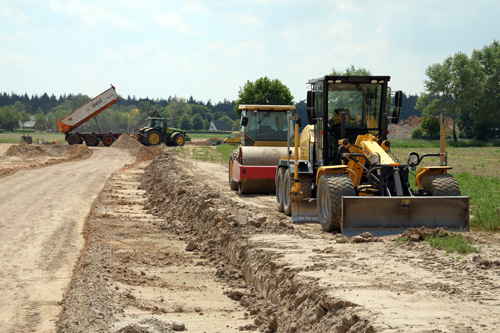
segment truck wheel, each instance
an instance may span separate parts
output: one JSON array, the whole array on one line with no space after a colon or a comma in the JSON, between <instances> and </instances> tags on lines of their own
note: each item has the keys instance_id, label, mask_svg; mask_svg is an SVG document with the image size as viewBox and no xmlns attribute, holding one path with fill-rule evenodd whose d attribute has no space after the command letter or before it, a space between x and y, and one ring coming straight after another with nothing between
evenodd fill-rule
<instances>
[{"instance_id":1,"label":"truck wheel","mask_svg":"<svg viewBox=\"0 0 500 333\"><path fill-rule=\"evenodd\" d=\"M102 141L104 145L108 147L112 145L116 139L113 135L109 134L107 134L103 136Z\"/></svg>"},{"instance_id":2,"label":"truck wheel","mask_svg":"<svg viewBox=\"0 0 500 333\"><path fill-rule=\"evenodd\" d=\"M185 138L181 133L177 133L173 136L172 141L174 146L183 146L185 143Z\"/></svg>"},{"instance_id":3,"label":"truck wheel","mask_svg":"<svg viewBox=\"0 0 500 333\"><path fill-rule=\"evenodd\" d=\"M320 223L324 231L330 232L334 231L341 232L341 214L342 196L354 196L355 194L354 186L350 177L346 174L331 174L329 175L325 175L321 177L318 183L318 189L317 200L318 212Z\"/></svg>"},{"instance_id":4,"label":"truck wheel","mask_svg":"<svg viewBox=\"0 0 500 333\"><path fill-rule=\"evenodd\" d=\"M99 141L98 137L94 134L90 134L85 137L85 141L86 145L90 147L94 147L98 145Z\"/></svg>"},{"instance_id":5,"label":"truck wheel","mask_svg":"<svg viewBox=\"0 0 500 333\"><path fill-rule=\"evenodd\" d=\"M299 174L299 179L301 183L301 189L304 198L312 198L312 179L314 176L310 174Z\"/></svg>"},{"instance_id":6,"label":"truck wheel","mask_svg":"<svg viewBox=\"0 0 500 333\"><path fill-rule=\"evenodd\" d=\"M276 178L276 203L277 211L280 212L284 212L284 202L283 198L284 192L283 185L284 187L284 180L285 168L279 168L277 169Z\"/></svg>"},{"instance_id":7,"label":"truck wheel","mask_svg":"<svg viewBox=\"0 0 500 333\"><path fill-rule=\"evenodd\" d=\"M282 185L283 191L283 211L287 216L291 216L292 211L291 210L291 202L290 198L291 184L291 178L290 169L287 169L284 174L283 181L283 187Z\"/></svg>"},{"instance_id":8,"label":"truck wheel","mask_svg":"<svg viewBox=\"0 0 500 333\"><path fill-rule=\"evenodd\" d=\"M237 184L234 180L233 182L232 172L233 166L233 162L238 159L239 154L239 150L235 150L231 153L230 157L229 166L229 173L228 171L229 179L229 183L230 189L235 191L238 190L238 182Z\"/></svg>"},{"instance_id":9,"label":"truck wheel","mask_svg":"<svg viewBox=\"0 0 500 333\"><path fill-rule=\"evenodd\" d=\"M161 144L162 140L162 138L161 133L157 130L151 130L145 133L144 142L146 146L153 146Z\"/></svg>"},{"instance_id":10,"label":"truck wheel","mask_svg":"<svg viewBox=\"0 0 500 333\"><path fill-rule=\"evenodd\" d=\"M430 175L423 178L421 185L424 190L430 192L434 196L461 196L461 191L458 183L454 176L449 174L438 174L436 175Z\"/></svg>"},{"instance_id":11,"label":"truck wheel","mask_svg":"<svg viewBox=\"0 0 500 333\"><path fill-rule=\"evenodd\" d=\"M68 136L67 141L69 145L72 145L81 144L81 138L76 134L72 134Z\"/></svg>"}]
</instances>

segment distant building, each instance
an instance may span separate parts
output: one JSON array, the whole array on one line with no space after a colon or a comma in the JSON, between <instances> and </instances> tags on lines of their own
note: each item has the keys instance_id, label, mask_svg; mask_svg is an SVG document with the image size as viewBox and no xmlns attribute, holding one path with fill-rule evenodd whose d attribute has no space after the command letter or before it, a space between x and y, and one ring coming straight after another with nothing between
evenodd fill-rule
<instances>
[{"instance_id":1,"label":"distant building","mask_svg":"<svg viewBox=\"0 0 500 333\"><path fill-rule=\"evenodd\" d=\"M32 114L30 120L25 122L19 121L19 127L25 129L34 129L35 127L36 122L34 114L33 116Z\"/></svg>"},{"instance_id":2,"label":"distant building","mask_svg":"<svg viewBox=\"0 0 500 333\"><path fill-rule=\"evenodd\" d=\"M227 124L223 121L217 120L211 122L208 131L232 131L232 126Z\"/></svg>"}]
</instances>

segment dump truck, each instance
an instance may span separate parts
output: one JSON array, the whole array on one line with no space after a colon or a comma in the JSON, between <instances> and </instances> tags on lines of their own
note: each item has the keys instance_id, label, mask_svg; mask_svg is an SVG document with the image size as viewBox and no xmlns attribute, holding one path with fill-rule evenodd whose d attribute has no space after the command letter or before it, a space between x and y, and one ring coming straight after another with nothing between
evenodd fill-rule
<instances>
[{"instance_id":1,"label":"dump truck","mask_svg":"<svg viewBox=\"0 0 500 333\"><path fill-rule=\"evenodd\" d=\"M290 116L288 128L295 127L295 133L290 131L288 135L290 144L286 155L281 157L276 170L276 203L277 209L292 217L292 222L319 222L325 232L341 232L349 236L368 231L375 235L398 234L411 227L445 228L455 230L469 230L469 197L461 195L459 184L449 172L453 167L447 165L443 126L440 152L420 156L415 152L409 152L407 162L397 161L390 152L390 142L387 138L389 121L397 123L402 102L400 90L394 93L394 107L390 113L391 93L388 87L390 76L326 76L308 81L310 88L307 94L307 112L309 125L298 135L300 120L297 116ZM424 159L431 156L440 157L439 165L419 167L415 177L415 187L410 186L410 170L414 172Z\"/></svg>"},{"instance_id":2,"label":"dump truck","mask_svg":"<svg viewBox=\"0 0 500 333\"><path fill-rule=\"evenodd\" d=\"M232 190L237 190L242 194L255 193L266 194L271 194L275 192L275 181L276 167L280 157L286 154L287 144L288 127L287 116L295 114L295 106L285 105L247 105L245 104L238 107L241 112L240 129L240 146L230 154L228 178L229 176L229 185Z\"/></svg>"},{"instance_id":3,"label":"dump truck","mask_svg":"<svg viewBox=\"0 0 500 333\"><path fill-rule=\"evenodd\" d=\"M84 142L89 146L97 146L101 140L105 146L110 146L122 133L108 133L104 134L98 133L87 133L71 132L81 125L91 119L96 117L100 113L118 101L119 97L115 90L115 88L112 84L111 87L102 93L68 115L58 120L58 126L59 132L64 133L65 139L68 143L70 145L80 144Z\"/></svg>"},{"instance_id":4,"label":"dump truck","mask_svg":"<svg viewBox=\"0 0 500 333\"><path fill-rule=\"evenodd\" d=\"M168 127L168 121L160 115L155 109L151 110L149 115L146 119L148 123L146 126L139 129L134 130L134 135L138 141L147 146L159 145L163 142L166 146L183 146L186 141L191 141L186 131L176 128Z\"/></svg>"}]
</instances>

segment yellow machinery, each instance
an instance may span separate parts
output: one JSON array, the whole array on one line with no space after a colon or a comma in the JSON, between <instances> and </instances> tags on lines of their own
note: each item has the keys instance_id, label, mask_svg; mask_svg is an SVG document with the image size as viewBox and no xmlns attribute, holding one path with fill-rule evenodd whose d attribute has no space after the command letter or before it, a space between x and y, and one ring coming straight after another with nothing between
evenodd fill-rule
<instances>
[{"instance_id":1,"label":"yellow machinery","mask_svg":"<svg viewBox=\"0 0 500 333\"><path fill-rule=\"evenodd\" d=\"M276 168L280 157L286 154L287 146L287 136L289 131L288 124L288 115L295 115L295 106L283 105L238 105L241 113L240 139L242 144L231 154L229 164L229 185L232 190L239 190L241 194L254 193L269 194L275 191L275 180Z\"/></svg>"},{"instance_id":2,"label":"yellow machinery","mask_svg":"<svg viewBox=\"0 0 500 333\"><path fill-rule=\"evenodd\" d=\"M469 197L462 196L458 183L454 177L447 172L452 168L447 165L443 138L441 153L420 155L411 152L406 163L397 162L389 153L390 143L387 139L388 119L397 124L401 105L401 92L396 92L393 114L388 118L390 92L387 86L390 76L327 76L318 79L310 80L311 88L307 96L309 126L305 127L300 136L290 133L289 138L294 140L294 148L280 159L276 173L276 197L277 209L291 215L293 222L319 221L324 231L335 231L350 235L368 231L377 234L399 233L410 227L440 227L457 230L469 230ZM409 180L409 170L415 170L424 157L435 156L442 158L439 166L420 167L416 175L415 184L417 188L411 188ZM297 116L289 116L289 127L294 126L297 133L300 120Z\"/></svg>"}]
</instances>

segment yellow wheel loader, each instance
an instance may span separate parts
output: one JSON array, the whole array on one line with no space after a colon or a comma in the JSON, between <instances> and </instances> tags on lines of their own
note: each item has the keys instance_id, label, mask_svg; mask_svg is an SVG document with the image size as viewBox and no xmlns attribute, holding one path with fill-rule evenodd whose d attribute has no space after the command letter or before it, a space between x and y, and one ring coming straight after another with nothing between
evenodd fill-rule
<instances>
[{"instance_id":1,"label":"yellow wheel loader","mask_svg":"<svg viewBox=\"0 0 500 333\"><path fill-rule=\"evenodd\" d=\"M254 193L267 194L275 193L275 177L277 164L281 156L285 155L288 143L287 136L289 131L288 126L288 116L295 114L295 106L283 105L238 105L241 112L240 138L241 142L239 147L231 153L229 164L229 185L232 190L238 190L242 194Z\"/></svg>"},{"instance_id":2,"label":"yellow wheel loader","mask_svg":"<svg viewBox=\"0 0 500 333\"><path fill-rule=\"evenodd\" d=\"M441 227L456 230L469 230L469 198L461 195L460 188L455 178L447 172L452 168L447 165L443 134L441 153L420 155L413 152L409 154L406 163L397 162L390 154L390 143L387 139L388 121L398 123L402 92L395 92L394 108L389 118L391 92L388 87L389 76L326 76L308 81L311 87L307 94L308 124L299 136L290 131L288 143L294 141L294 148L287 150L287 154L281 157L276 172L276 209L292 216L292 222L319 222L325 231L342 232L347 235L353 235L368 231L376 235L400 233L411 227ZM414 170L428 156L440 156L440 166L420 167L416 175L415 188L410 185L409 171ZM297 116L289 116L289 128L294 127L297 134L300 120Z\"/></svg>"}]
</instances>

